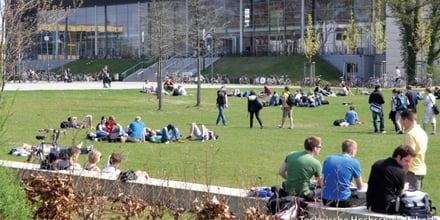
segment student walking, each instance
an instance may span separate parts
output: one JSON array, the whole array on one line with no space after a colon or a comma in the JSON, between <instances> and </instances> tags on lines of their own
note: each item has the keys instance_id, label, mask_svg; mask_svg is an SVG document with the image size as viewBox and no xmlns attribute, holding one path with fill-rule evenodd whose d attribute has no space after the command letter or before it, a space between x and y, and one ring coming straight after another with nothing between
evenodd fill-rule
<instances>
[{"instance_id":1,"label":"student walking","mask_svg":"<svg viewBox=\"0 0 440 220\"><path fill-rule=\"evenodd\" d=\"M228 106L228 101L226 87L223 85L220 90L217 91L217 95L216 104L218 108L219 113L216 121L216 125L219 125L220 121L220 119L225 126L227 123L224 111Z\"/></svg>"},{"instance_id":2,"label":"student walking","mask_svg":"<svg viewBox=\"0 0 440 220\"><path fill-rule=\"evenodd\" d=\"M261 120L259 112L263 108L263 104L261 100L260 101L255 91L251 89L250 94L248 97L248 111L250 115L250 125L249 123L250 128L253 128L253 122L254 114L259 124L261 129L263 129L263 124Z\"/></svg>"},{"instance_id":3,"label":"student walking","mask_svg":"<svg viewBox=\"0 0 440 220\"><path fill-rule=\"evenodd\" d=\"M289 97L290 91L289 93L290 88L287 86L285 86L282 96L279 98L282 98L281 111L282 109L282 118L281 123L279 126L279 128L283 128L284 126L285 121L288 116L289 120L289 127L287 128L292 129L293 127L293 120L292 111L293 107L288 104L287 101L287 100Z\"/></svg>"},{"instance_id":4,"label":"student walking","mask_svg":"<svg viewBox=\"0 0 440 220\"><path fill-rule=\"evenodd\" d=\"M374 128L374 132L377 133L379 132L379 128L381 133L387 133L384 129L384 118L382 106L385 102L382 94L382 90L380 85L376 85L375 88L374 92L370 94L368 103L370 104L370 109L372 112L372 116ZM380 121L380 128L377 127L377 121L378 117Z\"/></svg>"}]
</instances>

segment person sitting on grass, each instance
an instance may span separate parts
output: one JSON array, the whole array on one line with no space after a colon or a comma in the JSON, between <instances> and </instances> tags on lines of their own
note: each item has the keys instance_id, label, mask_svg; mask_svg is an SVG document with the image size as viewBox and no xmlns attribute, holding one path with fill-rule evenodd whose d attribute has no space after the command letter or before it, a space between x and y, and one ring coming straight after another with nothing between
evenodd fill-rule
<instances>
[{"instance_id":1,"label":"person sitting on grass","mask_svg":"<svg viewBox=\"0 0 440 220\"><path fill-rule=\"evenodd\" d=\"M52 153L48 156L53 158L51 159L50 160L50 161L54 161L50 164L50 169L55 170L77 170L81 169L81 167L77 162L79 158L81 151L78 147L74 146L75 147L69 147L68 149L64 149L60 151L57 156L55 153Z\"/></svg>"},{"instance_id":2,"label":"person sitting on grass","mask_svg":"<svg viewBox=\"0 0 440 220\"><path fill-rule=\"evenodd\" d=\"M119 134L119 136L123 136L125 135L123 127L117 122L115 117L116 116L113 115L109 116L107 121L106 122L106 131L110 134Z\"/></svg>"},{"instance_id":3,"label":"person sitting on grass","mask_svg":"<svg viewBox=\"0 0 440 220\"><path fill-rule=\"evenodd\" d=\"M96 137L95 141L102 140L107 140L108 136L109 136L109 132L107 132L107 126L106 128L107 119L104 115L103 117L102 115L100 123L97 124L96 129Z\"/></svg>"},{"instance_id":4,"label":"person sitting on grass","mask_svg":"<svg viewBox=\"0 0 440 220\"><path fill-rule=\"evenodd\" d=\"M163 143L168 144L171 142L181 143L185 142L181 139L181 133L180 135L179 129L172 124L169 124L166 126L161 130L155 130L150 128L146 128L146 140L147 140L154 143Z\"/></svg>"},{"instance_id":5,"label":"person sitting on grass","mask_svg":"<svg viewBox=\"0 0 440 220\"><path fill-rule=\"evenodd\" d=\"M120 174L121 170L118 170L123 158L121 153L112 153L109 158L108 161L107 165L103 168L102 173L107 173L114 174L117 176Z\"/></svg>"},{"instance_id":6,"label":"person sitting on grass","mask_svg":"<svg viewBox=\"0 0 440 220\"><path fill-rule=\"evenodd\" d=\"M336 92L336 96L348 96L349 94L349 89L345 84L344 82L342 85L341 83L341 89L337 94Z\"/></svg>"},{"instance_id":7,"label":"person sitting on grass","mask_svg":"<svg viewBox=\"0 0 440 220\"><path fill-rule=\"evenodd\" d=\"M186 138L187 140L191 140L194 135L198 141L199 140L203 142L209 140L216 140L220 137L214 131L210 130L204 125L201 126L201 131L199 128L196 123L192 123L190 129L189 137L188 135Z\"/></svg>"},{"instance_id":8,"label":"person sitting on grass","mask_svg":"<svg viewBox=\"0 0 440 220\"><path fill-rule=\"evenodd\" d=\"M136 116L134 121L130 123L127 131L128 135L127 137L123 137L124 140L128 142L135 142L133 143L144 142L145 140L145 124L141 121L141 117L140 116Z\"/></svg>"},{"instance_id":9,"label":"person sitting on grass","mask_svg":"<svg viewBox=\"0 0 440 220\"><path fill-rule=\"evenodd\" d=\"M185 88L183 86L179 85L178 86L177 88L173 90L173 94L171 95L176 96L187 96L187 92Z\"/></svg>"},{"instance_id":10,"label":"person sitting on grass","mask_svg":"<svg viewBox=\"0 0 440 220\"><path fill-rule=\"evenodd\" d=\"M86 115L83 119L81 123L78 122L76 116L71 116L67 118L68 123L67 124L67 128L82 129L82 128L93 129L93 119L92 115Z\"/></svg>"},{"instance_id":11,"label":"person sitting on grass","mask_svg":"<svg viewBox=\"0 0 440 220\"><path fill-rule=\"evenodd\" d=\"M84 167L84 170L96 172L101 172L101 170L97 165L101 158L101 152L97 151L99 150L94 149L88 153L88 161Z\"/></svg>"},{"instance_id":12,"label":"person sitting on grass","mask_svg":"<svg viewBox=\"0 0 440 220\"><path fill-rule=\"evenodd\" d=\"M155 90L153 85L151 84L150 84L149 80L145 80L144 85L143 83L141 92L148 94L152 94L155 93Z\"/></svg>"},{"instance_id":13,"label":"person sitting on grass","mask_svg":"<svg viewBox=\"0 0 440 220\"><path fill-rule=\"evenodd\" d=\"M172 93L174 89L174 84L170 78L167 78L164 83L163 86L164 90L168 93Z\"/></svg>"},{"instance_id":14,"label":"person sitting on grass","mask_svg":"<svg viewBox=\"0 0 440 220\"><path fill-rule=\"evenodd\" d=\"M278 100L278 95L277 91L273 91L271 98L270 96L269 106L277 106L279 105Z\"/></svg>"},{"instance_id":15,"label":"person sitting on grass","mask_svg":"<svg viewBox=\"0 0 440 220\"><path fill-rule=\"evenodd\" d=\"M356 106L352 105L349 107L349 111L346 112L345 117L346 122L350 125L354 125L359 123L358 113L355 111L355 107Z\"/></svg>"},{"instance_id":16,"label":"person sitting on grass","mask_svg":"<svg viewBox=\"0 0 440 220\"><path fill-rule=\"evenodd\" d=\"M122 163L123 157L121 153L112 153L109 158L107 165L103 168L102 173L114 174L115 177L118 177L120 175L121 171L119 168L120 164ZM148 173L144 171L139 171L139 170L135 172L137 177L139 178L143 178L148 179L149 177Z\"/></svg>"}]
</instances>

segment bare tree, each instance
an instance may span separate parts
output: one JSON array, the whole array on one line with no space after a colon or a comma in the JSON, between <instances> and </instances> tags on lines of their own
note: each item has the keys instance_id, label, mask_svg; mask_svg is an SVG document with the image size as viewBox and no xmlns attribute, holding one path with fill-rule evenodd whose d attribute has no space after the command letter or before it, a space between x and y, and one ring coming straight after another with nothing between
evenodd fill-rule
<instances>
[{"instance_id":1,"label":"bare tree","mask_svg":"<svg viewBox=\"0 0 440 220\"><path fill-rule=\"evenodd\" d=\"M212 4L212 0L187 0L189 12L188 29L189 38L197 52L197 95L196 106L201 106L201 73L202 69L201 64L202 59L206 52L206 39L208 35L213 35L217 30L222 30L226 24L225 14L225 8L216 4Z\"/></svg>"},{"instance_id":2,"label":"bare tree","mask_svg":"<svg viewBox=\"0 0 440 220\"><path fill-rule=\"evenodd\" d=\"M161 111L163 106L162 103L163 87L162 83L163 79L163 64L171 55L178 52L178 51L173 50L178 47L174 47L173 42L178 42L181 31L179 31L179 27L175 25L175 21L182 20L182 18L178 17L180 13L171 13L179 8L173 1L163 1L153 0L149 5L148 14L145 19L149 30L148 29L147 41L149 45L149 50L151 57L157 60L157 86L158 108Z\"/></svg>"},{"instance_id":3,"label":"bare tree","mask_svg":"<svg viewBox=\"0 0 440 220\"><path fill-rule=\"evenodd\" d=\"M333 8L333 3L332 1L324 0L317 0L316 2L320 9L318 14L317 12L314 19L315 20L314 24L318 24L321 28L320 32L321 30L322 35L319 39L320 43L320 45L327 45L328 40L330 35L334 33L336 29L336 25L335 16L336 12ZM320 52L322 53L326 53L328 52L326 47L322 46L321 48L320 46Z\"/></svg>"},{"instance_id":4,"label":"bare tree","mask_svg":"<svg viewBox=\"0 0 440 220\"><path fill-rule=\"evenodd\" d=\"M63 5L63 2L51 0L5 0L0 2L1 30L0 45L0 50L1 54L0 59L0 72L1 76L0 87L1 94L6 82L13 77L17 77L16 73L20 74L19 69L23 59L35 43L35 39L34 37L37 32L37 23L45 21L46 22L62 17L67 16L70 9L78 7L83 2L80 0L74 0L70 2L68 6ZM52 13L43 13L50 11Z\"/></svg>"},{"instance_id":5,"label":"bare tree","mask_svg":"<svg viewBox=\"0 0 440 220\"><path fill-rule=\"evenodd\" d=\"M34 44L34 36L37 32L37 24L40 20L37 12L52 10L55 12L51 15L56 15L60 11L66 14L67 8L76 7L83 2L79 0L71 0L72 5L68 7L62 7L64 3L53 4L52 0L4 0L0 2L0 14L1 18L0 37L0 107L5 111L3 98L3 94L6 82L13 77L16 77L16 73L21 73L20 68L21 62ZM9 117L12 113L8 112L3 112L3 117L0 117L0 136L2 135L7 121ZM47 20L52 19L57 16L44 18Z\"/></svg>"}]
</instances>

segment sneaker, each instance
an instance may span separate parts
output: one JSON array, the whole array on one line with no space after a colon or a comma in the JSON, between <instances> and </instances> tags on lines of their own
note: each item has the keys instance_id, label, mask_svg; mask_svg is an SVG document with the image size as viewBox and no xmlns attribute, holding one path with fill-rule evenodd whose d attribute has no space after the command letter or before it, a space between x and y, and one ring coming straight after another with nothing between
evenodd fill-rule
<instances>
[{"instance_id":1,"label":"sneaker","mask_svg":"<svg viewBox=\"0 0 440 220\"><path fill-rule=\"evenodd\" d=\"M177 143L184 143L186 141L184 141L180 139L176 140Z\"/></svg>"},{"instance_id":2,"label":"sneaker","mask_svg":"<svg viewBox=\"0 0 440 220\"><path fill-rule=\"evenodd\" d=\"M293 126L289 126L288 129L293 129Z\"/></svg>"},{"instance_id":3,"label":"sneaker","mask_svg":"<svg viewBox=\"0 0 440 220\"><path fill-rule=\"evenodd\" d=\"M399 130L399 131L395 133L399 134L403 134L403 131Z\"/></svg>"},{"instance_id":4,"label":"sneaker","mask_svg":"<svg viewBox=\"0 0 440 220\"><path fill-rule=\"evenodd\" d=\"M184 139L189 140L193 137L192 136L188 136Z\"/></svg>"},{"instance_id":5,"label":"sneaker","mask_svg":"<svg viewBox=\"0 0 440 220\"><path fill-rule=\"evenodd\" d=\"M431 135L435 135L436 133L436 131L432 131L431 134Z\"/></svg>"},{"instance_id":6,"label":"sneaker","mask_svg":"<svg viewBox=\"0 0 440 220\"><path fill-rule=\"evenodd\" d=\"M282 128L283 128L283 125L280 125L277 127Z\"/></svg>"},{"instance_id":7,"label":"sneaker","mask_svg":"<svg viewBox=\"0 0 440 220\"><path fill-rule=\"evenodd\" d=\"M388 133L385 131L381 131L382 134Z\"/></svg>"},{"instance_id":8,"label":"sneaker","mask_svg":"<svg viewBox=\"0 0 440 220\"><path fill-rule=\"evenodd\" d=\"M163 143L168 144L171 143L169 142L171 141L167 141Z\"/></svg>"}]
</instances>

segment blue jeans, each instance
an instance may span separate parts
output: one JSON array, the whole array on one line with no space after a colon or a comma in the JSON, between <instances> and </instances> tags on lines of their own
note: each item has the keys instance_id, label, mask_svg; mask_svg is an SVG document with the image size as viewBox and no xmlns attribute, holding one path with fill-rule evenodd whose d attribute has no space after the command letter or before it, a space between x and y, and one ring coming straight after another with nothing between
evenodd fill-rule
<instances>
[{"instance_id":1,"label":"blue jeans","mask_svg":"<svg viewBox=\"0 0 440 220\"><path fill-rule=\"evenodd\" d=\"M218 116L216 121L216 125L218 125L220 121L221 118L223 125L226 125L226 118L224 113L225 105L223 104L219 105L217 105L219 111Z\"/></svg>"},{"instance_id":2,"label":"blue jeans","mask_svg":"<svg viewBox=\"0 0 440 220\"><path fill-rule=\"evenodd\" d=\"M181 137L180 133L178 129L179 128L174 127L170 132L167 127L164 127L161 132L162 139L161 140L162 142L171 141L175 139L176 140L180 139Z\"/></svg>"},{"instance_id":3,"label":"blue jeans","mask_svg":"<svg viewBox=\"0 0 440 220\"><path fill-rule=\"evenodd\" d=\"M376 112L372 111L372 115L374 127L374 132L378 132L377 122L377 118L379 117L380 123L380 130L381 132L384 131L384 118L383 111L379 112Z\"/></svg>"}]
</instances>

